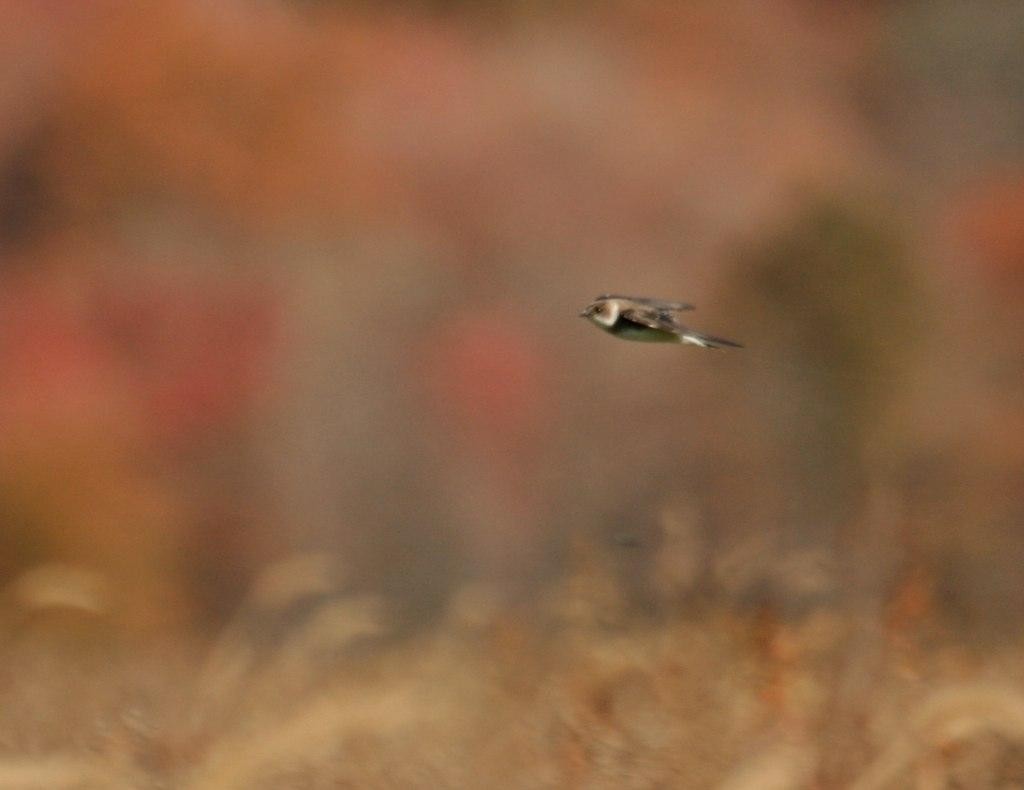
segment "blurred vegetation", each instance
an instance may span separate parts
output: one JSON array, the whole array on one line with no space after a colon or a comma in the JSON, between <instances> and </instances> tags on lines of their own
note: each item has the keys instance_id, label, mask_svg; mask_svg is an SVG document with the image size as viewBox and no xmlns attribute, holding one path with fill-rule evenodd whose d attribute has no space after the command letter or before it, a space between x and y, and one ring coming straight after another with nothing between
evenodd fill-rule
<instances>
[{"instance_id":1,"label":"blurred vegetation","mask_svg":"<svg viewBox=\"0 0 1024 790\"><path fill-rule=\"evenodd\" d=\"M755 388L763 418L789 468L781 474L794 480L789 499L796 505L787 518L806 527L799 540L805 543L855 519L865 506L869 467L884 461L879 451L899 451L899 442L892 442L891 403L908 381L908 370L914 366L921 334L922 296L912 283L916 275L907 256L906 234L878 210L838 198L810 200L786 226L757 240L757 248L742 254L734 275L735 307L749 333L759 333L764 355L755 369L761 380L744 384Z\"/></svg>"},{"instance_id":2,"label":"blurred vegetation","mask_svg":"<svg viewBox=\"0 0 1024 790\"><path fill-rule=\"evenodd\" d=\"M1021 561L1024 556L1024 98L1024 16L1010 3L727 3L189 2L5 5L0 12L0 487L0 787L980 787L1022 784ZM578 321L578 307L606 290L694 301L693 326L745 343L732 354L614 342Z\"/></svg>"}]
</instances>

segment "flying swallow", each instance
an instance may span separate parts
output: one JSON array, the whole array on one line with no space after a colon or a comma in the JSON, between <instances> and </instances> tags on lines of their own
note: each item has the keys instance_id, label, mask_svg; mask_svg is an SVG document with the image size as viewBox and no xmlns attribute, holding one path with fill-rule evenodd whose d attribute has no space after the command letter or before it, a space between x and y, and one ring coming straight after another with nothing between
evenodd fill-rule
<instances>
[{"instance_id":1,"label":"flying swallow","mask_svg":"<svg viewBox=\"0 0 1024 790\"><path fill-rule=\"evenodd\" d=\"M739 343L723 338L700 333L678 322L677 313L695 309L693 305L680 302L671 302L648 298L606 294L598 297L578 315L593 322L597 327L619 338L644 342L664 342L688 344L708 348L743 347Z\"/></svg>"}]
</instances>

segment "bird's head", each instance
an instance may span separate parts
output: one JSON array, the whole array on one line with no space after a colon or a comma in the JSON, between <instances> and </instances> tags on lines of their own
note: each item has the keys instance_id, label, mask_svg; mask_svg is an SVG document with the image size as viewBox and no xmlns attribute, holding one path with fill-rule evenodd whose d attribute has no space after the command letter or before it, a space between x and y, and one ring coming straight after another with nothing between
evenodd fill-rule
<instances>
[{"instance_id":1,"label":"bird's head","mask_svg":"<svg viewBox=\"0 0 1024 790\"><path fill-rule=\"evenodd\" d=\"M620 306L616 300L600 299L593 302L580 312L579 315L592 321L603 328L609 328L614 325L619 316Z\"/></svg>"}]
</instances>

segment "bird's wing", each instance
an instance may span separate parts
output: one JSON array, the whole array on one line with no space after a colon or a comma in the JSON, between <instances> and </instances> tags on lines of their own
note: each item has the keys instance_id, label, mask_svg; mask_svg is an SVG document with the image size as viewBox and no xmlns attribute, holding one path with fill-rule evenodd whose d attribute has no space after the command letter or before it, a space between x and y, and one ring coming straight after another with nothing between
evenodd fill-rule
<instances>
[{"instance_id":1,"label":"bird's wing","mask_svg":"<svg viewBox=\"0 0 1024 790\"><path fill-rule=\"evenodd\" d=\"M694 310L695 306L688 303L664 301L647 297L635 297L622 295L608 294L604 294L597 297L597 301L611 299L620 299L634 303L638 305L643 305L665 311L683 311Z\"/></svg>"},{"instance_id":2,"label":"bird's wing","mask_svg":"<svg viewBox=\"0 0 1024 790\"><path fill-rule=\"evenodd\" d=\"M643 326L662 331L676 333L686 331L686 328L677 322L671 313L666 310L651 307L637 306L623 310L620 314L620 318Z\"/></svg>"}]
</instances>

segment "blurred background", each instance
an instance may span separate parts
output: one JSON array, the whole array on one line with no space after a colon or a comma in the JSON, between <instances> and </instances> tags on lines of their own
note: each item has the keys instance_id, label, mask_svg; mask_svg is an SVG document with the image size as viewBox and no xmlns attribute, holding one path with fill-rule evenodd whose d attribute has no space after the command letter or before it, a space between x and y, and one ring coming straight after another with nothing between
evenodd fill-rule
<instances>
[{"instance_id":1,"label":"blurred background","mask_svg":"<svg viewBox=\"0 0 1024 790\"><path fill-rule=\"evenodd\" d=\"M1010 788L1024 785L1024 6L1011 0L584 2L188 0L184 2L2 3L0 35L0 787ZM692 325L746 344L734 353L614 341L576 316L597 293L612 291L696 302Z\"/></svg>"}]
</instances>

